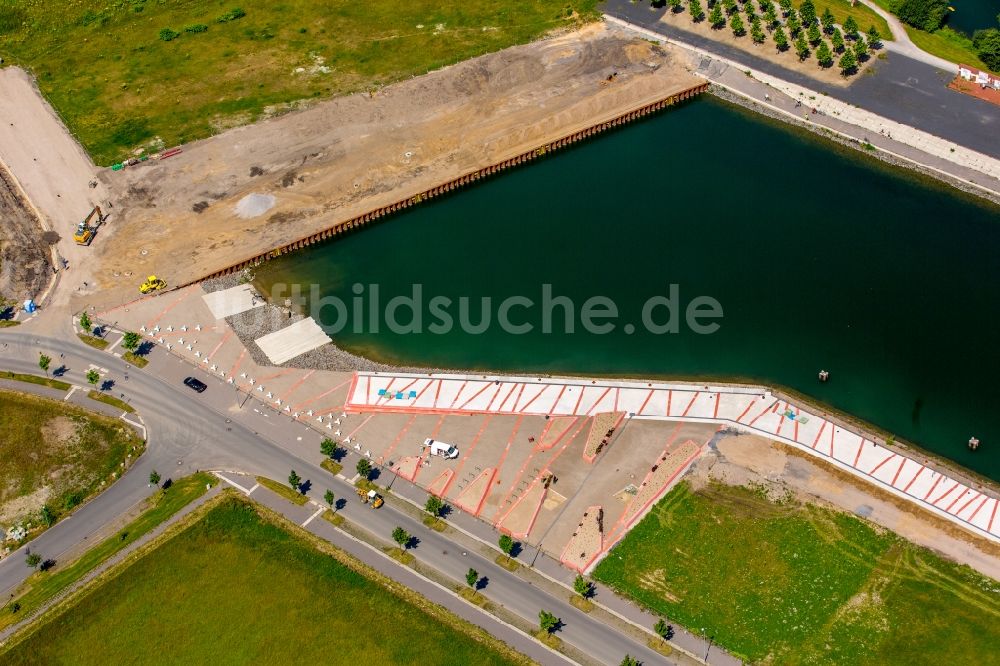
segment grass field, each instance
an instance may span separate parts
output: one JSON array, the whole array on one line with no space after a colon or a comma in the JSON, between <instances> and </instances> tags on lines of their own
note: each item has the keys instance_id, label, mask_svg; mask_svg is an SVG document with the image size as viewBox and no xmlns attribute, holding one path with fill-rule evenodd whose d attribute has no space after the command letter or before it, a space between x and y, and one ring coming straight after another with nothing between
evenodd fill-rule
<instances>
[{"instance_id":1,"label":"grass field","mask_svg":"<svg viewBox=\"0 0 1000 666\"><path fill-rule=\"evenodd\" d=\"M492 648L477 631L437 609L426 610L392 592L260 516L244 499L228 498L201 519L96 588L0 656L5 664L52 663L96 664L119 663L214 663L497 664L523 663Z\"/></svg>"},{"instance_id":2,"label":"grass field","mask_svg":"<svg viewBox=\"0 0 1000 666\"><path fill-rule=\"evenodd\" d=\"M905 664L932 663L973 664L1000 663L996 646L1000 640L1000 584L849 515L793 501L776 504L750 489L713 486L694 494L684 482L671 491L598 566L593 576L693 631L704 630L714 641L748 660L785 664Z\"/></svg>"},{"instance_id":3,"label":"grass field","mask_svg":"<svg viewBox=\"0 0 1000 666\"><path fill-rule=\"evenodd\" d=\"M516 0L500 3L483 0L418 0L402 3L385 0L350 1L286 0L277 4L260 0L126 0L109 4L71 3L57 6L35 0L0 0L0 57L30 69L38 77L39 86L97 163L107 165L126 157L138 145L176 145L283 110L294 101L368 89L532 39L552 29L573 24L582 17L594 17L596 0ZM246 11L243 17L221 23L219 19L238 6ZM159 37L164 28L179 34L168 42Z\"/></svg>"},{"instance_id":4,"label":"grass field","mask_svg":"<svg viewBox=\"0 0 1000 666\"><path fill-rule=\"evenodd\" d=\"M13 392L0 391L0 515L5 517L0 524L5 526L27 516L36 527L40 526L39 510L46 504L57 518L82 502L86 497L100 489L102 482L112 482L111 474L122 471L120 465L130 453L134 457L141 452L142 440L125 424L114 419L95 415L62 402Z\"/></svg>"},{"instance_id":5,"label":"grass field","mask_svg":"<svg viewBox=\"0 0 1000 666\"><path fill-rule=\"evenodd\" d=\"M4 629L30 614L71 586L108 559L151 531L206 492L206 486L215 484L219 481L209 474L198 473L173 482L167 490L162 490L151 498L149 506L140 516L126 526L117 534L108 538L84 553L80 558L70 563L57 563L55 570L33 573L18 590L16 600L22 606L18 613L0 613L0 629Z\"/></svg>"}]
</instances>

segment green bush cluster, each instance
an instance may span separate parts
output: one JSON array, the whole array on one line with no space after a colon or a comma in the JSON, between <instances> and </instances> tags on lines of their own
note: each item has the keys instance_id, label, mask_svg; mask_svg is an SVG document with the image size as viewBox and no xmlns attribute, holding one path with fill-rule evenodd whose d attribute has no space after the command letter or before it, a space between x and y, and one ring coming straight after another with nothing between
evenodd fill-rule
<instances>
[{"instance_id":1,"label":"green bush cluster","mask_svg":"<svg viewBox=\"0 0 1000 666\"><path fill-rule=\"evenodd\" d=\"M163 41L168 42L173 40L180 36L180 33L169 28L162 28L159 33L159 39Z\"/></svg>"},{"instance_id":2,"label":"green bush cluster","mask_svg":"<svg viewBox=\"0 0 1000 666\"><path fill-rule=\"evenodd\" d=\"M224 23L237 20L247 15L243 8L235 7L219 17L218 16L217 22Z\"/></svg>"},{"instance_id":3,"label":"green bush cluster","mask_svg":"<svg viewBox=\"0 0 1000 666\"><path fill-rule=\"evenodd\" d=\"M185 32L194 33L199 33L207 31L208 26L204 24L196 24L185 27Z\"/></svg>"}]
</instances>

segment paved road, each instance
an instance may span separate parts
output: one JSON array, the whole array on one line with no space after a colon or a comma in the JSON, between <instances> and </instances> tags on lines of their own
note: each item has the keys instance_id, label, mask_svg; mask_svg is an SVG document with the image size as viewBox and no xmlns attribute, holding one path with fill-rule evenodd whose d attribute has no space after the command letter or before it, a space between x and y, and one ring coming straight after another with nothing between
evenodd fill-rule
<instances>
[{"instance_id":1,"label":"paved road","mask_svg":"<svg viewBox=\"0 0 1000 666\"><path fill-rule=\"evenodd\" d=\"M877 61L868 69L874 74L858 76L848 87L832 86L730 46L696 34L684 31L660 20L667 9L651 9L647 2L633 3L628 0L606 0L600 7L605 13L716 55L741 63L760 71L860 107L894 121L905 124L996 158L1000 158L1000 107L976 98L953 91L946 87L957 73L957 69L943 70L899 53L890 53L886 59Z\"/></svg>"},{"instance_id":2,"label":"paved road","mask_svg":"<svg viewBox=\"0 0 1000 666\"><path fill-rule=\"evenodd\" d=\"M461 580L470 565L489 578L488 596L533 622L543 607L564 619L563 639L603 663L618 663L626 652L649 664L664 663L664 659L643 644L576 610L568 602L568 596L551 596L476 554L458 555L451 540L389 506L375 512L353 500L353 487L318 467L320 434L252 401L240 410L235 389L203 373L210 389L198 396L181 385L183 377L197 371L159 348L153 351L149 368L138 372L116 357L76 342L67 342L21 333L0 333L0 367L23 372L37 372L37 355L41 350L56 358L65 353L65 381L86 386L84 375L91 365L108 370L102 378L116 381L114 392L125 396L144 418L149 434L147 452L123 478L63 522L34 539L29 546L44 557L56 558L149 495L148 474L155 467L164 477L185 475L200 469L229 469L284 479L292 468L312 484L309 495L318 500L328 487L339 497L350 498L343 512L351 521L387 538L395 526L402 526L421 540L414 553L440 569ZM0 597L19 583L30 573L19 553L0 561ZM372 552L365 560L374 565L380 557ZM467 607L466 618L479 614ZM347 469L353 468L353 461L347 460Z\"/></svg>"}]
</instances>

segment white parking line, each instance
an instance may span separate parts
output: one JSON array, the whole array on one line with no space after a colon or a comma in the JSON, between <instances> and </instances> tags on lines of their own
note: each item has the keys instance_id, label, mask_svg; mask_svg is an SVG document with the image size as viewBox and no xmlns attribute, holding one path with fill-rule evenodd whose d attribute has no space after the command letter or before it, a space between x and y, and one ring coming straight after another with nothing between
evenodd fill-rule
<instances>
[{"instance_id":1,"label":"white parking line","mask_svg":"<svg viewBox=\"0 0 1000 666\"><path fill-rule=\"evenodd\" d=\"M248 489L233 481L219 472L213 472L213 474L223 481L228 483L244 493L250 495L248 494L253 491ZM255 485L254 489L257 487Z\"/></svg>"},{"instance_id":2,"label":"white parking line","mask_svg":"<svg viewBox=\"0 0 1000 666\"><path fill-rule=\"evenodd\" d=\"M302 527L306 527L310 522L318 516L327 509L321 506L317 511L304 521L301 525Z\"/></svg>"},{"instance_id":3,"label":"white parking line","mask_svg":"<svg viewBox=\"0 0 1000 666\"><path fill-rule=\"evenodd\" d=\"M70 389L64 397L64 401L68 401L71 396L72 396L74 392L81 388L82 387L80 387L76 385L72 385Z\"/></svg>"}]
</instances>

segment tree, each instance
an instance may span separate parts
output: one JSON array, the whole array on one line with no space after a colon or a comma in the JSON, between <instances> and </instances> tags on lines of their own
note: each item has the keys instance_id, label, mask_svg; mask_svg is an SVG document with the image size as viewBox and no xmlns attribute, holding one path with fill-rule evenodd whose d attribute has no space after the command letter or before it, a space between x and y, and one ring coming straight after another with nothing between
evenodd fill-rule
<instances>
[{"instance_id":1,"label":"tree","mask_svg":"<svg viewBox=\"0 0 1000 666\"><path fill-rule=\"evenodd\" d=\"M814 23L809 26L807 33L809 43L814 46L818 45L822 38L821 32L817 24Z\"/></svg>"},{"instance_id":2,"label":"tree","mask_svg":"<svg viewBox=\"0 0 1000 666\"><path fill-rule=\"evenodd\" d=\"M738 13L732 15L730 22L730 26L734 35L738 37L743 36L746 32L743 21Z\"/></svg>"},{"instance_id":3,"label":"tree","mask_svg":"<svg viewBox=\"0 0 1000 666\"><path fill-rule=\"evenodd\" d=\"M368 480L370 476L372 471L372 467L370 461L366 458L361 458L358 462L356 466L356 470L362 479Z\"/></svg>"},{"instance_id":4,"label":"tree","mask_svg":"<svg viewBox=\"0 0 1000 666\"><path fill-rule=\"evenodd\" d=\"M586 598L590 596L592 591L592 584L583 577L582 575L578 574L573 583L574 591L582 597Z\"/></svg>"},{"instance_id":5,"label":"tree","mask_svg":"<svg viewBox=\"0 0 1000 666\"><path fill-rule=\"evenodd\" d=\"M843 75L847 76L854 72L857 68L857 59L853 50L847 49L841 57L838 63L838 65Z\"/></svg>"},{"instance_id":6,"label":"tree","mask_svg":"<svg viewBox=\"0 0 1000 666\"><path fill-rule=\"evenodd\" d=\"M52 360L50 357L44 354L40 354L38 362L39 367L47 374Z\"/></svg>"},{"instance_id":7,"label":"tree","mask_svg":"<svg viewBox=\"0 0 1000 666\"><path fill-rule=\"evenodd\" d=\"M331 509L335 509L335 496L332 490L327 489L324 495L324 501L329 505Z\"/></svg>"},{"instance_id":8,"label":"tree","mask_svg":"<svg viewBox=\"0 0 1000 666\"><path fill-rule=\"evenodd\" d=\"M86 312L82 312L79 318L79 324L80 328L84 330L88 334L90 334L92 330L92 323L89 317Z\"/></svg>"},{"instance_id":9,"label":"tree","mask_svg":"<svg viewBox=\"0 0 1000 666\"><path fill-rule=\"evenodd\" d=\"M769 5L765 11L764 14L765 25L770 29L777 25L779 23L776 11L773 5Z\"/></svg>"},{"instance_id":10,"label":"tree","mask_svg":"<svg viewBox=\"0 0 1000 666\"><path fill-rule=\"evenodd\" d=\"M674 13L678 13L682 11L682 0L668 0L668 3L672 12Z\"/></svg>"},{"instance_id":11,"label":"tree","mask_svg":"<svg viewBox=\"0 0 1000 666\"><path fill-rule=\"evenodd\" d=\"M881 44L881 37L880 33L875 25L871 25L867 32L868 39L870 47L875 49L880 48Z\"/></svg>"},{"instance_id":12,"label":"tree","mask_svg":"<svg viewBox=\"0 0 1000 666\"><path fill-rule=\"evenodd\" d=\"M86 378L89 383L95 386L100 379L100 374L96 370L92 369L86 373Z\"/></svg>"},{"instance_id":13,"label":"tree","mask_svg":"<svg viewBox=\"0 0 1000 666\"><path fill-rule=\"evenodd\" d=\"M550 612L543 610L539 611L539 625L541 630L547 633L551 633L558 627L561 622L560 619Z\"/></svg>"},{"instance_id":14,"label":"tree","mask_svg":"<svg viewBox=\"0 0 1000 666\"><path fill-rule=\"evenodd\" d=\"M469 568L465 578L467 585L474 590L479 579L479 575L477 571L473 568Z\"/></svg>"},{"instance_id":15,"label":"tree","mask_svg":"<svg viewBox=\"0 0 1000 666\"><path fill-rule=\"evenodd\" d=\"M153 485L159 485L161 478L160 474L156 470L152 470L149 475L149 483Z\"/></svg>"},{"instance_id":16,"label":"tree","mask_svg":"<svg viewBox=\"0 0 1000 666\"><path fill-rule=\"evenodd\" d=\"M291 487L294 491L298 492L302 481L298 474L292 469L288 477L288 482Z\"/></svg>"},{"instance_id":17,"label":"tree","mask_svg":"<svg viewBox=\"0 0 1000 666\"><path fill-rule=\"evenodd\" d=\"M689 12L692 18L696 22L701 21L704 17L704 11L701 5L700 0L689 0Z\"/></svg>"},{"instance_id":18,"label":"tree","mask_svg":"<svg viewBox=\"0 0 1000 666\"><path fill-rule=\"evenodd\" d=\"M973 46L976 50L979 57L990 69L996 70L1000 70L1000 30L993 28L978 30L973 34Z\"/></svg>"},{"instance_id":19,"label":"tree","mask_svg":"<svg viewBox=\"0 0 1000 666\"><path fill-rule=\"evenodd\" d=\"M835 18L830 9L826 7L820 19L824 32L829 33L833 30L835 22Z\"/></svg>"},{"instance_id":20,"label":"tree","mask_svg":"<svg viewBox=\"0 0 1000 666\"><path fill-rule=\"evenodd\" d=\"M893 11L903 22L922 30L932 32L940 28L944 21L948 11L948 0L901 0L895 4Z\"/></svg>"},{"instance_id":21,"label":"tree","mask_svg":"<svg viewBox=\"0 0 1000 666\"><path fill-rule=\"evenodd\" d=\"M498 544L501 550L507 557L508 561L509 561L515 545L514 541L508 534L502 534L499 539Z\"/></svg>"},{"instance_id":22,"label":"tree","mask_svg":"<svg viewBox=\"0 0 1000 666\"><path fill-rule=\"evenodd\" d=\"M842 35L838 29L834 28L834 29L831 35L831 43L835 52L840 53L844 51L845 47L845 43L844 39Z\"/></svg>"},{"instance_id":23,"label":"tree","mask_svg":"<svg viewBox=\"0 0 1000 666\"><path fill-rule=\"evenodd\" d=\"M402 528L397 526L392 533L392 538L400 547L404 549L408 548L409 543L411 539L411 535Z\"/></svg>"},{"instance_id":24,"label":"tree","mask_svg":"<svg viewBox=\"0 0 1000 666\"><path fill-rule=\"evenodd\" d=\"M809 45L807 43L804 34L800 32L795 42L796 53L800 61L803 61L809 57L810 53Z\"/></svg>"},{"instance_id":25,"label":"tree","mask_svg":"<svg viewBox=\"0 0 1000 666\"><path fill-rule=\"evenodd\" d=\"M429 495L425 504L425 510L433 517L438 517L444 506L444 501L439 497L435 495Z\"/></svg>"},{"instance_id":26,"label":"tree","mask_svg":"<svg viewBox=\"0 0 1000 666\"><path fill-rule=\"evenodd\" d=\"M794 11L792 1L790 0L779 0L779 4L782 10L783 14L787 16L793 11Z\"/></svg>"},{"instance_id":27,"label":"tree","mask_svg":"<svg viewBox=\"0 0 1000 666\"><path fill-rule=\"evenodd\" d=\"M788 50L789 46L788 38L782 28L778 26L773 33L773 39L778 50L782 52Z\"/></svg>"},{"instance_id":28,"label":"tree","mask_svg":"<svg viewBox=\"0 0 1000 666\"><path fill-rule=\"evenodd\" d=\"M786 21L786 25L789 31L789 33L793 38L798 36L800 32L801 28L801 22L795 14L793 9L793 12Z\"/></svg>"},{"instance_id":29,"label":"tree","mask_svg":"<svg viewBox=\"0 0 1000 666\"><path fill-rule=\"evenodd\" d=\"M622 660L619 666L641 666L641 663L637 659L632 657L627 653Z\"/></svg>"},{"instance_id":30,"label":"tree","mask_svg":"<svg viewBox=\"0 0 1000 666\"><path fill-rule=\"evenodd\" d=\"M843 25L843 28L846 36L853 40L859 36L859 27L853 16L848 16Z\"/></svg>"},{"instance_id":31,"label":"tree","mask_svg":"<svg viewBox=\"0 0 1000 666\"><path fill-rule=\"evenodd\" d=\"M825 41L821 41L817 49L816 54L817 60L820 66L824 68L830 67L833 63L833 54Z\"/></svg>"},{"instance_id":32,"label":"tree","mask_svg":"<svg viewBox=\"0 0 1000 666\"><path fill-rule=\"evenodd\" d=\"M660 618L654 626L655 633L665 640L669 640L673 634L673 628L665 622L664 618Z\"/></svg>"},{"instance_id":33,"label":"tree","mask_svg":"<svg viewBox=\"0 0 1000 666\"><path fill-rule=\"evenodd\" d=\"M46 526L50 526L56 521L56 517L51 508L46 504L44 504L40 512L41 520Z\"/></svg>"},{"instance_id":34,"label":"tree","mask_svg":"<svg viewBox=\"0 0 1000 666\"><path fill-rule=\"evenodd\" d=\"M799 13L804 26L809 26L816 22L816 11L812 0L803 0L799 8Z\"/></svg>"},{"instance_id":35,"label":"tree","mask_svg":"<svg viewBox=\"0 0 1000 666\"><path fill-rule=\"evenodd\" d=\"M762 29L759 21L752 23L751 30L751 36L753 43L758 44L763 43L765 39L765 35Z\"/></svg>"},{"instance_id":36,"label":"tree","mask_svg":"<svg viewBox=\"0 0 1000 666\"><path fill-rule=\"evenodd\" d=\"M716 3L710 12L708 18L711 27L715 29L719 29L725 26L726 21L722 10L722 6L720 3Z\"/></svg>"},{"instance_id":37,"label":"tree","mask_svg":"<svg viewBox=\"0 0 1000 666\"><path fill-rule=\"evenodd\" d=\"M748 21L753 22L757 17L752 2L747 2L744 6L745 13Z\"/></svg>"},{"instance_id":38,"label":"tree","mask_svg":"<svg viewBox=\"0 0 1000 666\"><path fill-rule=\"evenodd\" d=\"M858 62L859 63L863 62L868 56L868 46L863 37L859 35L853 47L854 52Z\"/></svg>"},{"instance_id":39,"label":"tree","mask_svg":"<svg viewBox=\"0 0 1000 666\"><path fill-rule=\"evenodd\" d=\"M33 569L37 568L41 561L41 556L36 553L29 553L26 557L26 565Z\"/></svg>"},{"instance_id":40,"label":"tree","mask_svg":"<svg viewBox=\"0 0 1000 666\"><path fill-rule=\"evenodd\" d=\"M738 7L736 0L723 0L723 4L726 10L727 15L731 15L737 11Z\"/></svg>"},{"instance_id":41,"label":"tree","mask_svg":"<svg viewBox=\"0 0 1000 666\"><path fill-rule=\"evenodd\" d=\"M129 331L124 333L122 341L122 345L128 352L135 352L139 345L141 340L140 335L135 332Z\"/></svg>"},{"instance_id":42,"label":"tree","mask_svg":"<svg viewBox=\"0 0 1000 666\"><path fill-rule=\"evenodd\" d=\"M337 450L337 445L331 438L326 438L321 442L320 449L322 454L327 457L332 458L335 454Z\"/></svg>"}]
</instances>

